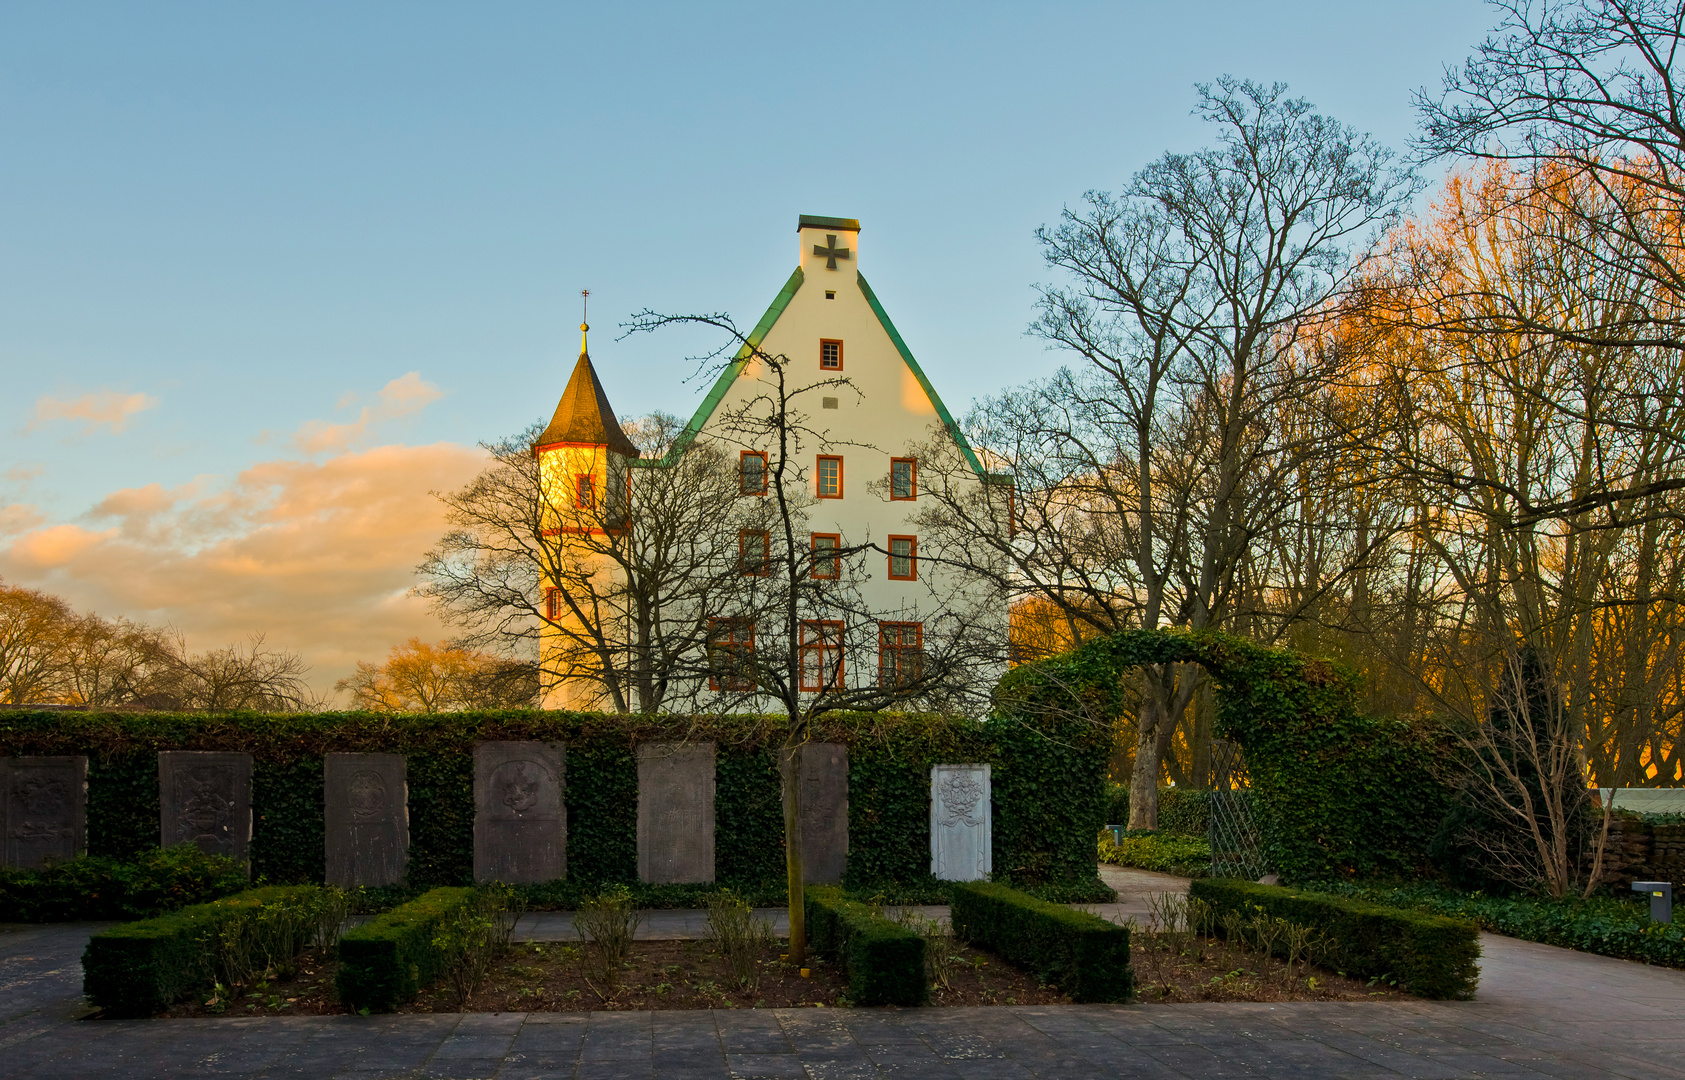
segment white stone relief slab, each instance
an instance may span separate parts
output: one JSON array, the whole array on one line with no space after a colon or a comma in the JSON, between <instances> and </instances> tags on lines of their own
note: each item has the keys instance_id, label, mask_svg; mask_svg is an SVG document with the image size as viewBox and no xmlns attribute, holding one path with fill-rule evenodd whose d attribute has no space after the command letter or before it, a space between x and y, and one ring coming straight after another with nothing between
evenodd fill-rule
<instances>
[{"instance_id":1,"label":"white stone relief slab","mask_svg":"<svg viewBox=\"0 0 1685 1080\"><path fill-rule=\"evenodd\" d=\"M992 815L991 768L988 764L933 765L931 772L931 873L939 880L969 881L986 879L992 869L991 819Z\"/></svg>"}]
</instances>

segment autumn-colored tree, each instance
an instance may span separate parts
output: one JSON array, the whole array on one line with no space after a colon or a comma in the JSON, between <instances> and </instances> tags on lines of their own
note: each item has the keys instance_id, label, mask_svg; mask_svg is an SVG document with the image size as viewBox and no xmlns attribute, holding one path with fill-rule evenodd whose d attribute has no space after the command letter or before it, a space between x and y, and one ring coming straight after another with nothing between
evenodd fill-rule
<instances>
[{"instance_id":1,"label":"autumn-colored tree","mask_svg":"<svg viewBox=\"0 0 1685 1080\"><path fill-rule=\"evenodd\" d=\"M377 712L409 712L430 713L475 708L528 708L536 706L537 676L531 665L520 664L497 656L453 646L447 642L431 644L414 637L393 648L382 665L358 661L356 674L336 681L335 690L350 693L353 708Z\"/></svg>"}]
</instances>

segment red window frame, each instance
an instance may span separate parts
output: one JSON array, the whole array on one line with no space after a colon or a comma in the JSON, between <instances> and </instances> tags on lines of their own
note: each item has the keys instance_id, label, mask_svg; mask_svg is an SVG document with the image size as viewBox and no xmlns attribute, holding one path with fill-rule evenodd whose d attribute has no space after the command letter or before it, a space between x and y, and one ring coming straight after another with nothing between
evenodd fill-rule
<instances>
[{"instance_id":1,"label":"red window frame","mask_svg":"<svg viewBox=\"0 0 1685 1080\"><path fill-rule=\"evenodd\" d=\"M844 478L843 457L836 455L819 455L816 460L815 483L816 496L822 499L843 498ZM825 494L823 471L826 462L835 462L836 470L836 491L831 494Z\"/></svg>"},{"instance_id":2,"label":"red window frame","mask_svg":"<svg viewBox=\"0 0 1685 1080\"><path fill-rule=\"evenodd\" d=\"M901 622L879 621L879 686L901 686L922 677L923 656L922 641L922 622Z\"/></svg>"},{"instance_id":3,"label":"red window frame","mask_svg":"<svg viewBox=\"0 0 1685 1080\"><path fill-rule=\"evenodd\" d=\"M716 691L753 691L756 685L752 670L746 675L739 669L746 666L741 657L752 656L755 650L755 628L753 619L744 617L711 617L709 621L707 649L710 663L709 689Z\"/></svg>"},{"instance_id":4,"label":"red window frame","mask_svg":"<svg viewBox=\"0 0 1685 1080\"><path fill-rule=\"evenodd\" d=\"M816 580L840 580L840 556L823 557L818 554L821 540L831 540L831 549L838 549L842 546L840 534L815 533L811 535L811 549L813 553L811 561L811 577ZM823 569L829 567L828 573Z\"/></svg>"},{"instance_id":5,"label":"red window frame","mask_svg":"<svg viewBox=\"0 0 1685 1080\"><path fill-rule=\"evenodd\" d=\"M820 369L826 371L839 371L843 369L843 341L839 339L820 339ZM826 354L826 346L835 345L835 363L829 363Z\"/></svg>"},{"instance_id":6,"label":"red window frame","mask_svg":"<svg viewBox=\"0 0 1685 1080\"><path fill-rule=\"evenodd\" d=\"M742 451L740 455L739 472L740 494L763 496L767 493L768 471L767 453L752 451ZM749 474L746 468L746 459L753 457L759 459L760 465L758 487L750 486Z\"/></svg>"},{"instance_id":7,"label":"red window frame","mask_svg":"<svg viewBox=\"0 0 1685 1080\"><path fill-rule=\"evenodd\" d=\"M887 539L888 577L892 580L917 580L917 536L891 535ZM908 565L908 574L897 574L895 565L898 558L905 559ZM898 555L894 552L898 541L905 541L909 547L906 555Z\"/></svg>"},{"instance_id":8,"label":"red window frame","mask_svg":"<svg viewBox=\"0 0 1685 1080\"><path fill-rule=\"evenodd\" d=\"M907 501L916 500L918 496L917 469L917 459L908 457L891 458L890 483L890 499L896 501ZM896 465L905 464L908 468L908 493L900 495L896 494Z\"/></svg>"},{"instance_id":9,"label":"red window frame","mask_svg":"<svg viewBox=\"0 0 1685 1080\"><path fill-rule=\"evenodd\" d=\"M575 475L575 509L594 509L596 505L595 486L595 475L589 473Z\"/></svg>"},{"instance_id":10,"label":"red window frame","mask_svg":"<svg viewBox=\"0 0 1685 1080\"><path fill-rule=\"evenodd\" d=\"M768 576L770 572L770 534L769 530L751 529L744 529L739 531L739 570L745 576ZM751 553L751 543L758 538L760 548L758 556Z\"/></svg>"},{"instance_id":11,"label":"red window frame","mask_svg":"<svg viewBox=\"0 0 1685 1080\"><path fill-rule=\"evenodd\" d=\"M826 689L843 689L844 654L843 637L843 622L839 620L803 620L799 627L800 689L806 692L819 692Z\"/></svg>"},{"instance_id":12,"label":"red window frame","mask_svg":"<svg viewBox=\"0 0 1685 1080\"><path fill-rule=\"evenodd\" d=\"M545 616L551 622L559 621L561 617L561 590L556 587L547 587L544 592Z\"/></svg>"}]
</instances>

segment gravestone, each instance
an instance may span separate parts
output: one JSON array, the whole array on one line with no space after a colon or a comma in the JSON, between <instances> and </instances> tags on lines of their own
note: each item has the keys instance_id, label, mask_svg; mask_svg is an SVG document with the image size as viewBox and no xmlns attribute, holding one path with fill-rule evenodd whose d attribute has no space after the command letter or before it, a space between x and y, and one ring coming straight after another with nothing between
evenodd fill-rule
<instances>
[{"instance_id":1,"label":"gravestone","mask_svg":"<svg viewBox=\"0 0 1685 1080\"><path fill-rule=\"evenodd\" d=\"M986 764L933 765L931 773L931 872L938 880L969 881L986 879L992 868L991 814L992 810L990 765Z\"/></svg>"},{"instance_id":2,"label":"gravestone","mask_svg":"<svg viewBox=\"0 0 1685 1080\"><path fill-rule=\"evenodd\" d=\"M474 790L475 794L474 871L476 883L499 881L512 884L540 883L566 877L565 748L562 743L505 741L479 743L475 748Z\"/></svg>"},{"instance_id":3,"label":"gravestone","mask_svg":"<svg viewBox=\"0 0 1685 1080\"><path fill-rule=\"evenodd\" d=\"M86 756L37 756L0 759L0 826L3 830L3 866L32 869L49 860L68 861L85 853Z\"/></svg>"},{"instance_id":4,"label":"gravestone","mask_svg":"<svg viewBox=\"0 0 1685 1080\"><path fill-rule=\"evenodd\" d=\"M251 781L252 777L252 756L243 752L159 752L161 828L160 843L165 847L192 841L205 853L247 860L252 833Z\"/></svg>"},{"instance_id":5,"label":"gravestone","mask_svg":"<svg viewBox=\"0 0 1685 1080\"><path fill-rule=\"evenodd\" d=\"M841 882L845 872L849 841L848 822L848 758L846 745L831 743L808 743L802 749L801 784L801 812L804 884L833 884ZM780 768L788 769L786 758Z\"/></svg>"},{"instance_id":6,"label":"gravestone","mask_svg":"<svg viewBox=\"0 0 1685 1080\"><path fill-rule=\"evenodd\" d=\"M405 758L401 755L378 753L327 753L324 758L325 882L344 888L384 886L400 883L405 874L409 841Z\"/></svg>"},{"instance_id":7,"label":"gravestone","mask_svg":"<svg viewBox=\"0 0 1685 1080\"><path fill-rule=\"evenodd\" d=\"M715 774L715 744L711 742L692 743L655 743L638 746L638 791L637 844L639 880L650 883L707 883L715 880L714 824Z\"/></svg>"}]
</instances>

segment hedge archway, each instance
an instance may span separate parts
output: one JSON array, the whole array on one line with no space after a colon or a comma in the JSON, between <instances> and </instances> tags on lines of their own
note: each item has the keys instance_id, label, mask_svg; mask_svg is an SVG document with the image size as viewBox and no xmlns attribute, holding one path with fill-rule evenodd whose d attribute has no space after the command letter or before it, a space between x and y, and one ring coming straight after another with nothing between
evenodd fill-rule
<instances>
[{"instance_id":1,"label":"hedge archway","mask_svg":"<svg viewBox=\"0 0 1685 1080\"><path fill-rule=\"evenodd\" d=\"M1417 871L1426 863L1426 847L1446 809L1447 792L1434 776L1435 743L1423 728L1406 720L1363 715L1358 708L1360 676L1333 662L1266 647L1216 631L1133 630L1099 638L1069 652L1009 671L997 690L999 711L1046 728L1050 722L1108 724L1124 712L1125 674L1144 664L1197 663L1209 672L1215 685L1217 735L1237 742L1245 753L1260 813L1265 859L1287 880L1299 882L1336 877L1397 875Z\"/></svg>"}]
</instances>

